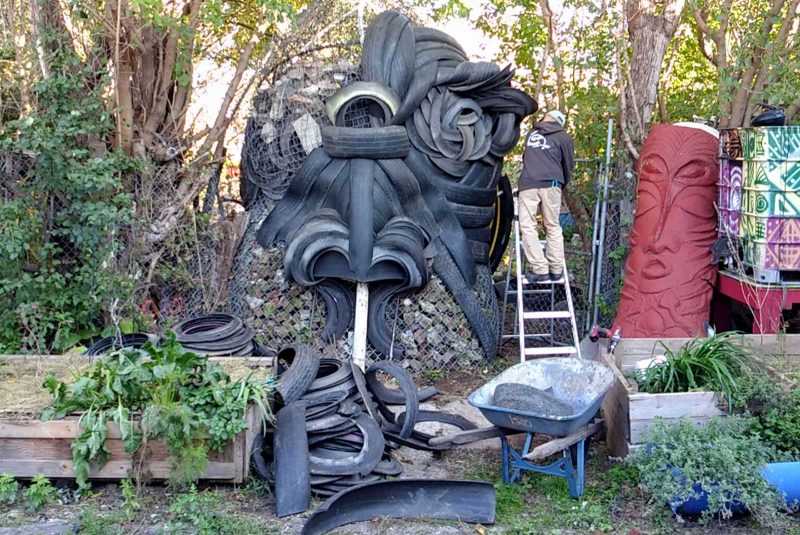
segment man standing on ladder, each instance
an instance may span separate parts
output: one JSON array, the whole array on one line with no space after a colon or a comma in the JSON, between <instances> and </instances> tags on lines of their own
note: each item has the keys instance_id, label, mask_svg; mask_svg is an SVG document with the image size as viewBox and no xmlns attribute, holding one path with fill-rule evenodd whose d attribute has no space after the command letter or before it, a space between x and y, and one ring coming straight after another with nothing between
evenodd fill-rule
<instances>
[{"instance_id":1,"label":"man standing on ladder","mask_svg":"<svg viewBox=\"0 0 800 535\"><path fill-rule=\"evenodd\" d=\"M574 166L574 143L572 138L564 129L566 119L564 114L556 109L548 112L527 136L523 159L523 169L519 183L519 221L525 255L533 273L525 275L530 283L561 282L563 277L564 255L564 240L559 220L561 205L562 189L570 179ZM540 210L546 237L546 250L542 249L538 236L536 216Z\"/></svg>"}]
</instances>

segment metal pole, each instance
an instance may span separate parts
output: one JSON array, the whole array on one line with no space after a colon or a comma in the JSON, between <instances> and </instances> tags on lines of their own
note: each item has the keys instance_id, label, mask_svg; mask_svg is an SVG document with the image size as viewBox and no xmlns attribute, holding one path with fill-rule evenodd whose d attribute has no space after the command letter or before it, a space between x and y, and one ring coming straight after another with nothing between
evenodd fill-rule
<instances>
[{"instance_id":1,"label":"metal pole","mask_svg":"<svg viewBox=\"0 0 800 535\"><path fill-rule=\"evenodd\" d=\"M613 133L613 119L609 119L607 135L605 168L600 223L600 227L598 251L596 266L596 278L593 308L593 319L592 324L598 324L598 307L599 309L598 297L601 287L603 266L604 244L606 231L607 201L611 169L611 149Z\"/></svg>"},{"instance_id":2,"label":"metal pole","mask_svg":"<svg viewBox=\"0 0 800 535\"><path fill-rule=\"evenodd\" d=\"M596 198L594 207L591 248L590 268L588 273L589 285L587 296L588 296L588 302L586 308L586 312L584 329L587 333L592 327L592 317L594 294L595 279L596 259L598 244L599 222L599 216L601 200L601 191L604 167L602 161L598 165L598 171L596 177Z\"/></svg>"}]
</instances>

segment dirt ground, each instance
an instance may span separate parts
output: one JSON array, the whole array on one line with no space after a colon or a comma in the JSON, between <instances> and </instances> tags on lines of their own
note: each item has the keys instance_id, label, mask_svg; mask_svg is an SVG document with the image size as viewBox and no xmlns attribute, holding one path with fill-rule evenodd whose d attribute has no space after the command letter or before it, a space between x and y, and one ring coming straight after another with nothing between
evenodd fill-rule
<instances>
[{"instance_id":1,"label":"dirt ground","mask_svg":"<svg viewBox=\"0 0 800 535\"><path fill-rule=\"evenodd\" d=\"M593 441L587 461L586 493L578 500L570 498L565 479L539 474L527 474L518 485L506 485L501 483L499 438L436 454L401 448L393 453L404 466L403 478L488 480L495 484L497 495L497 522L490 526L478 526L455 522L431 521L409 521L381 518L340 528L335 534L529 534L616 533L629 535L683 532L695 534L766 533L748 517L701 526L690 519L674 518L663 504L652 503L638 491L636 471L625 463L609 459L601 440ZM79 533L92 535L177 533L184 534L298 534L305 521L322 502L314 499L308 512L283 519L275 519L273 498L268 487L261 481L254 480L241 487L202 485L194 490L179 490L163 486L146 486L141 489L123 488L118 484L97 484L91 493L76 501L71 482L58 482L60 500L35 513L28 512L22 504L0 505L0 535L21 535ZM441 393L432 405L448 412L459 413L481 425L488 425L479 413L465 402L465 396L505 367L502 362L493 367L449 374L445 377L432 374L418 378L421 384L436 384ZM792 519L790 532L800 534L800 518Z\"/></svg>"}]
</instances>

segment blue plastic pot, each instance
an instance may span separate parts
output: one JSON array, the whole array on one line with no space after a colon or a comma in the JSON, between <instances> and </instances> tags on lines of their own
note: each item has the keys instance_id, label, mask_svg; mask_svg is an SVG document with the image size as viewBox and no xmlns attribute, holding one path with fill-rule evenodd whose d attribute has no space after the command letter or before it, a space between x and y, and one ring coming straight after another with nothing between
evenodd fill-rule
<instances>
[{"instance_id":1,"label":"blue plastic pot","mask_svg":"<svg viewBox=\"0 0 800 535\"><path fill-rule=\"evenodd\" d=\"M783 495L788 507L793 508L800 506L800 461L789 462L771 463L762 470L762 474L767 481L776 488Z\"/></svg>"},{"instance_id":2,"label":"blue plastic pot","mask_svg":"<svg viewBox=\"0 0 800 535\"><path fill-rule=\"evenodd\" d=\"M800 462L769 463L762 471L764 478L782 494L789 508L794 508L800 506ZM708 494L699 483L694 486L694 491L700 495L696 498L690 498L681 503L676 499L670 506L673 512L683 515L694 516L699 515L708 509ZM730 510L735 514L747 513L747 508L733 497L730 503ZM673 473L680 477L682 471L673 467Z\"/></svg>"}]
</instances>

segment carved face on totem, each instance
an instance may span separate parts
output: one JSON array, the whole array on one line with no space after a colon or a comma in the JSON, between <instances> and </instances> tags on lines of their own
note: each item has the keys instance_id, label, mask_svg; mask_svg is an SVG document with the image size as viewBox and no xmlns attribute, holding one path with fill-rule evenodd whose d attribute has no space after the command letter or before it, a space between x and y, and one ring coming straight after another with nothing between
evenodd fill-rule
<instances>
[{"instance_id":1,"label":"carved face on totem","mask_svg":"<svg viewBox=\"0 0 800 535\"><path fill-rule=\"evenodd\" d=\"M718 139L710 132L702 129L675 125L657 125L652 130L643 147L637 168L638 178L636 217L631 236L631 250L626 264L624 284L615 324L622 326L624 337L680 337L697 335L708 316L711 294L717 269L712 265L710 248L716 238L716 185L718 173L717 153Z\"/></svg>"}]
</instances>

